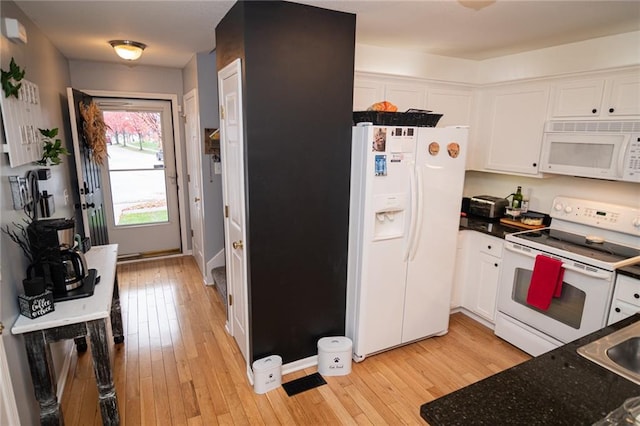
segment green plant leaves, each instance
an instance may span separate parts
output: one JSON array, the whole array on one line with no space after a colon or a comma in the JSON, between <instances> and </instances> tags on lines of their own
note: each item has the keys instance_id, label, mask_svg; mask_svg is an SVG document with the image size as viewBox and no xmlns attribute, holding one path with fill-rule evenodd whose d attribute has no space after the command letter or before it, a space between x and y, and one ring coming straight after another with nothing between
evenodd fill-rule
<instances>
[{"instance_id":1,"label":"green plant leaves","mask_svg":"<svg viewBox=\"0 0 640 426\"><path fill-rule=\"evenodd\" d=\"M69 151L62 146L62 141L59 139L55 139L58 133L58 127L53 129L38 129L43 136L43 157L35 163L44 166L50 163L52 165L58 165L62 162L61 155L69 155Z\"/></svg>"},{"instance_id":2,"label":"green plant leaves","mask_svg":"<svg viewBox=\"0 0 640 426\"><path fill-rule=\"evenodd\" d=\"M14 58L12 57L9 68L9 71L1 70L1 85L6 97L15 96L13 97L18 98L19 94L19 90L21 87L22 83L18 83L24 78L26 70L21 70L19 66L15 62Z\"/></svg>"}]
</instances>

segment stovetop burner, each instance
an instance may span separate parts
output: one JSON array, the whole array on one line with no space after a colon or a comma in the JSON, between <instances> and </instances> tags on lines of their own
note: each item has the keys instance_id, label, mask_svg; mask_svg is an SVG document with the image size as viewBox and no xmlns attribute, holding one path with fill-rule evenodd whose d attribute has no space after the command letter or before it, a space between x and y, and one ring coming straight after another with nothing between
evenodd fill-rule
<instances>
[{"instance_id":1,"label":"stovetop burner","mask_svg":"<svg viewBox=\"0 0 640 426\"><path fill-rule=\"evenodd\" d=\"M591 258L608 263L614 263L640 255L640 250L630 247L610 242L596 243L588 241L587 237L583 235L575 234L555 229L546 228L541 230L521 233L516 234L512 237L523 239L562 250Z\"/></svg>"}]
</instances>

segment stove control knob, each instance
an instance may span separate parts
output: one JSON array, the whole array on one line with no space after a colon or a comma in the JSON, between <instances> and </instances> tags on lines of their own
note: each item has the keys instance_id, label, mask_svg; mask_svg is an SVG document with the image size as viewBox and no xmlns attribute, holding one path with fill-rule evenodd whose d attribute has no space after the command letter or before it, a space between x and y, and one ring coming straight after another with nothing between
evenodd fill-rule
<instances>
[{"instance_id":1,"label":"stove control knob","mask_svg":"<svg viewBox=\"0 0 640 426\"><path fill-rule=\"evenodd\" d=\"M634 227L639 228L640 228L640 217L636 217L633 221L632 223Z\"/></svg>"},{"instance_id":2,"label":"stove control knob","mask_svg":"<svg viewBox=\"0 0 640 426\"><path fill-rule=\"evenodd\" d=\"M563 210L563 205L560 203L558 203L554 205L554 209L559 212Z\"/></svg>"},{"instance_id":3,"label":"stove control knob","mask_svg":"<svg viewBox=\"0 0 640 426\"><path fill-rule=\"evenodd\" d=\"M566 206L564 209L564 212L568 214L572 212L573 210L574 209L570 206Z\"/></svg>"}]
</instances>

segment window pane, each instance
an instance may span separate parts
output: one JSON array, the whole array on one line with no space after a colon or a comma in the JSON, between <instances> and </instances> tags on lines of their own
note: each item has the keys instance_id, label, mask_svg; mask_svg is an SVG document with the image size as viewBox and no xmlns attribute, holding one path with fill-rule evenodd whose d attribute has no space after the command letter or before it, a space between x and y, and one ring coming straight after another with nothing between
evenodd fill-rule
<instances>
[{"instance_id":1,"label":"window pane","mask_svg":"<svg viewBox=\"0 0 640 426\"><path fill-rule=\"evenodd\" d=\"M163 222L168 222L168 216L166 190L164 174L164 168L159 170L115 171L110 172L111 187L115 226L138 225Z\"/></svg>"},{"instance_id":2,"label":"window pane","mask_svg":"<svg viewBox=\"0 0 640 426\"><path fill-rule=\"evenodd\" d=\"M108 144L109 170L164 168L163 162L161 116L161 112L125 111L103 111L104 119L109 128L107 132Z\"/></svg>"}]
</instances>

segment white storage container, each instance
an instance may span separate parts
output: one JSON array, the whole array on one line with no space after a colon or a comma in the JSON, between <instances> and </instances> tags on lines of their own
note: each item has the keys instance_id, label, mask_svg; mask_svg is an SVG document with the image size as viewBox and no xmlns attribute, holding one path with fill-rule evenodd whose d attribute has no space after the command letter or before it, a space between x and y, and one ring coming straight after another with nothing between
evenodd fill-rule
<instances>
[{"instance_id":1,"label":"white storage container","mask_svg":"<svg viewBox=\"0 0 640 426\"><path fill-rule=\"evenodd\" d=\"M347 337L325 337L318 340L318 371L321 375L328 376L337 376L346 375L351 372L352 352L352 341Z\"/></svg>"},{"instance_id":2,"label":"white storage container","mask_svg":"<svg viewBox=\"0 0 640 426\"><path fill-rule=\"evenodd\" d=\"M263 394L280 386L282 377L282 358L277 355L271 355L271 356L254 361L252 365L254 376L254 391L258 394Z\"/></svg>"}]
</instances>

